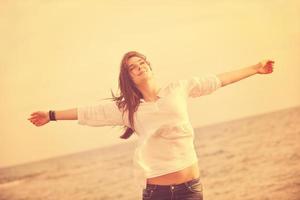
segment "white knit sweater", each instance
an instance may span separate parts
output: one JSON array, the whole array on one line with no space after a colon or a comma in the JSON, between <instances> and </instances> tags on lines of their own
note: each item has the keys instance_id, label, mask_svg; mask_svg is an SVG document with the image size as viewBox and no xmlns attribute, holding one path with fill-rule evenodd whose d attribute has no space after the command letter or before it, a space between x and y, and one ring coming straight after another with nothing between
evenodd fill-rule
<instances>
[{"instance_id":1,"label":"white knit sweater","mask_svg":"<svg viewBox=\"0 0 300 200\"><path fill-rule=\"evenodd\" d=\"M137 111L134 113L135 129L135 133L139 136L133 159L134 169L134 177L137 184L142 188L146 188L146 179L174 172L185 168L198 161L194 146L194 131L189 119L187 108L187 98L193 98L209 94L221 87L221 80L214 74L207 74L200 77L193 77L186 79L173 81L167 84L160 89L158 95L160 98L154 102L146 102L142 99ZM122 113L118 108L114 101L91 106L78 107L78 123L82 125L97 126L101 126L126 125L130 128L127 111L122 118Z\"/></svg>"}]
</instances>

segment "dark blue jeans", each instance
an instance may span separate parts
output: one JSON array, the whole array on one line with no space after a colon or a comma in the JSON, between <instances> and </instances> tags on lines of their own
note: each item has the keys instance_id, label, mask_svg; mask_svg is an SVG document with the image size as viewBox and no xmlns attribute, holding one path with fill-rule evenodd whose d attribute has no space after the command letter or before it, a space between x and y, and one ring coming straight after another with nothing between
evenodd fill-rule
<instances>
[{"instance_id":1,"label":"dark blue jeans","mask_svg":"<svg viewBox=\"0 0 300 200\"><path fill-rule=\"evenodd\" d=\"M174 185L160 185L148 184L147 182L147 185L145 189L143 189L143 200L203 200L203 189L200 177L180 184Z\"/></svg>"}]
</instances>

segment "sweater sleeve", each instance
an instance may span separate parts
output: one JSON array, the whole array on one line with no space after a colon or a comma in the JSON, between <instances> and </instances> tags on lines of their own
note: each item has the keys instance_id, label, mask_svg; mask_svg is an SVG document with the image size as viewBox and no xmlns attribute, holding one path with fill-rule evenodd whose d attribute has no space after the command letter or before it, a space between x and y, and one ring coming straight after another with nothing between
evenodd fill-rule
<instances>
[{"instance_id":1,"label":"sweater sleeve","mask_svg":"<svg viewBox=\"0 0 300 200\"><path fill-rule=\"evenodd\" d=\"M82 125L95 126L105 126L124 125L122 117L122 113L119 109L116 104L117 103L113 101L111 102L107 102L96 105L77 107L78 124Z\"/></svg>"},{"instance_id":2,"label":"sweater sleeve","mask_svg":"<svg viewBox=\"0 0 300 200\"><path fill-rule=\"evenodd\" d=\"M194 76L189 79L181 80L180 82L183 89L183 91L187 98L188 97L195 98L200 96L209 94L221 87L221 80L214 74L210 73L199 77L195 76Z\"/></svg>"}]
</instances>

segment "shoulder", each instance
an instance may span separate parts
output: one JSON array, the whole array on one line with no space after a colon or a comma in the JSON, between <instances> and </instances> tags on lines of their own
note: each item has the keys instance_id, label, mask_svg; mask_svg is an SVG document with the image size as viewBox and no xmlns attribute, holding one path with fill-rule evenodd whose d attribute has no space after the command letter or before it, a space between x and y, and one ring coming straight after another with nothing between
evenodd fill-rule
<instances>
[{"instance_id":1,"label":"shoulder","mask_svg":"<svg viewBox=\"0 0 300 200\"><path fill-rule=\"evenodd\" d=\"M172 80L171 80L166 84L165 89L177 89L181 88L184 84L186 80L184 79L174 79Z\"/></svg>"}]
</instances>

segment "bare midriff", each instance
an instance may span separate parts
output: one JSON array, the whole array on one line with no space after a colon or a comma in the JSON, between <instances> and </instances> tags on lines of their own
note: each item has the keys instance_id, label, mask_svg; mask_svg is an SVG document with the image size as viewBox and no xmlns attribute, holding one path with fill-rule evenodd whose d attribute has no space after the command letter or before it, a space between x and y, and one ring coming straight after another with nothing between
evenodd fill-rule
<instances>
[{"instance_id":1,"label":"bare midriff","mask_svg":"<svg viewBox=\"0 0 300 200\"><path fill-rule=\"evenodd\" d=\"M199 177L199 171L198 162L197 162L192 165L184 169L174 172L160 176L151 178L147 178L147 183L151 184L162 185L180 184L184 182L186 182Z\"/></svg>"}]
</instances>

